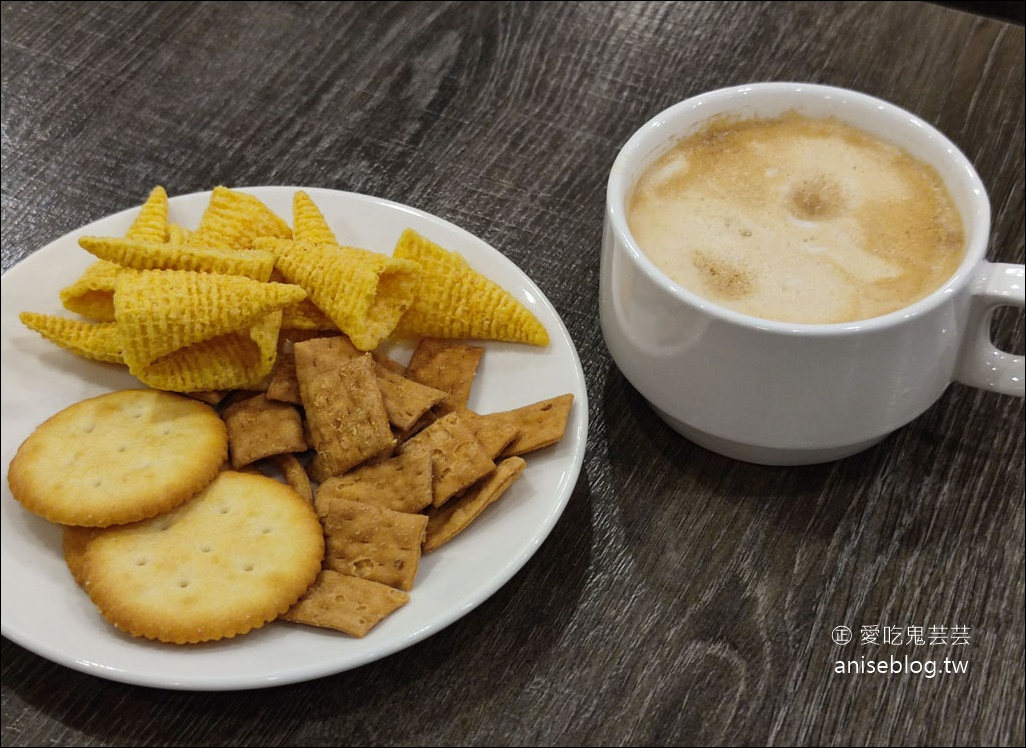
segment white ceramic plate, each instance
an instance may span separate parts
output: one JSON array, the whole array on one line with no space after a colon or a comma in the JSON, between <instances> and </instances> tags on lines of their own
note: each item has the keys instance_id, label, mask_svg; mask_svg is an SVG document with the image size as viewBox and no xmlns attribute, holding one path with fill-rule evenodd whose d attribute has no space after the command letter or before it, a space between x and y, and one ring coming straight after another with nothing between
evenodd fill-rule
<instances>
[{"instance_id":1,"label":"white ceramic plate","mask_svg":"<svg viewBox=\"0 0 1026 748\"><path fill-rule=\"evenodd\" d=\"M530 559L561 516L581 471L587 431L587 397L580 359L563 322L536 285L497 250L451 223L406 206L358 194L311 188L305 190L320 208L341 242L389 254L402 230L410 227L449 249L460 253L473 267L511 291L548 329L552 343L545 348L487 342L468 406L482 413L509 409L567 392L576 396L565 435L561 443L525 456L528 467L503 498L488 508L471 527L441 549L423 557L409 603L359 640L333 631L278 621L236 639L191 646L164 645L124 635L108 624L74 582L63 561L60 528L24 510L13 498L6 481L7 468L18 446L44 418L81 399L109 391L141 386L120 367L91 362L57 348L21 325L17 313L27 311L69 315L60 305L58 290L73 281L94 258L76 244L81 235L123 236L138 209L128 210L93 223L50 244L11 269L2 278L2 453L4 468L0 570L2 574L2 635L40 655L65 666L114 681L175 689L222 690L265 687L311 679L351 669L392 654L430 636L475 608L504 584ZM210 193L199 193L171 199L171 220L191 228L197 225ZM295 187L247 188L288 221ZM402 361L403 349L393 352Z\"/></svg>"}]
</instances>

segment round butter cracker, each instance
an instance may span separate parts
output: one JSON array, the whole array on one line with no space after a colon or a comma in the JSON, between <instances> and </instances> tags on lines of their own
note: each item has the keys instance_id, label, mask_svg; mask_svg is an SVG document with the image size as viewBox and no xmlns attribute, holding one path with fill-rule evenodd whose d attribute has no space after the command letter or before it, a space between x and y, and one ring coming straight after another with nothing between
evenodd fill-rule
<instances>
[{"instance_id":1,"label":"round butter cracker","mask_svg":"<svg viewBox=\"0 0 1026 748\"><path fill-rule=\"evenodd\" d=\"M312 505L291 488L268 476L226 470L198 495L173 510L141 522L96 530L88 539L79 562L81 583L103 616L117 628L133 635L181 645L234 637L259 627L285 613L315 580L321 569L325 546L322 527Z\"/></svg>"},{"instance_id":2,"label":"round butter cracker","mask_svg":"<svg viewBox=\"0 0 1026 748\"><path fill-rule=\"evenodd\" d=\"M101 527L138 521L171 509L198 493L215 478L227 458L228 441L226 426L213 407L192 398L158 390L136 389L112 392L75 403L46 420L23 442L9 466L8 481L12 494L26 509L51 521L67 525Z\"/></svg>"}]
</instances>

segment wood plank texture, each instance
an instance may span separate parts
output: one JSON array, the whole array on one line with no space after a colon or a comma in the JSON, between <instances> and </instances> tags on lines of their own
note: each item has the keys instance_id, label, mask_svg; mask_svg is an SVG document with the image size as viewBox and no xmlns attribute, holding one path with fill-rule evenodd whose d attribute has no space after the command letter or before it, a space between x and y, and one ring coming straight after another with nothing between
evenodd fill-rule
<instances>
[{"instance_id":1,"label":"wood plank texture","mask_svg":"<svg viewBox=\"0 0 1026 748\"><path fill-rule=\"evenodd\" d=\"M863 454L830 465L770 469L729 461L673 436L620 374L604 346L597 315L599 254L606 176L618 150L633 130L665 106L705 90L757 80L802 80L852 87L896 102L943 129L976 165L994 205L990 260L1024 261L1024 28L928 3L798 2L454 2L241 3L7 2L2 13L2 270L76 227L139 203L158 182L174 195L229 185L289 184L351 190L399 201L450 220L498 248L534 279L562 315L580 352L591 402L586 464L566 512L545 544L519 574L471 614L408 650L352 671L306 683L248 692L188 693L127 686L69 670L2 640L2 745L296 745L1022 745L1025 738L1024 402L955 385L922 417ZM966 662L965 674L836 674L836 661L906 657ZM862 627L946 626L947 645L861 645ZM1023 354L1023 314L1003 312L994 321L996 342ZM843 624L857 640L837 647L830 633ZM970 627L967 645L950 643L955 627Z\"/></svg>"}]
</instances>

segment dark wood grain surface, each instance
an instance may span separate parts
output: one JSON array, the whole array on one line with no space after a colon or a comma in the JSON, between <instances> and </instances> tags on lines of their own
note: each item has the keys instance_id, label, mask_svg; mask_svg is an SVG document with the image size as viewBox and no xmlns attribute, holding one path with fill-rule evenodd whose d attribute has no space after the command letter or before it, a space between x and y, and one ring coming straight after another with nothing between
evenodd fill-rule
<instances>
[{"instance_id":1,"label":"dark wood grain surface","mask_svg":"<svg viewBox=\"0 0 1026 748\"><path fill-rule=\"evenodd\" d=\"M2 7L2 263L5 272L33 251L87 222L138 204L156 183L173 195L230 185L278 184L329 187L385 197L446 218L482 238L518 264L552 301L574 337L588 382L590 429L584 468L562 519L529 563L488 601L446 629L407 650L354 670L300 684L240 692L194 693L123 685L68 669L2 639L2 745L677 745L681 744L1022 745L1024 741L1024 402L955 385L921 418L861 455L808 468L769 468L730 462L673 436L622 377L604 347L597 315L599 250L606 174L620 146L649 116L692 93L755 80L802 80L852 87L893 101L940 127L974 161L994 205L991 260L1024 262L1024 28L928 3L599 2L253 3L4 3ZM964 673L836 673L836 661L893 657L966 663ZM862 645L862 626L945 626L948 643ZM997 342L1023 353L1023 315L1008 311L994 321ZM855 642L838 647L830 633L841 624L853 629ZM969 629L966 644L954 644L952 628Z\"/></svg>"}]
</instances>

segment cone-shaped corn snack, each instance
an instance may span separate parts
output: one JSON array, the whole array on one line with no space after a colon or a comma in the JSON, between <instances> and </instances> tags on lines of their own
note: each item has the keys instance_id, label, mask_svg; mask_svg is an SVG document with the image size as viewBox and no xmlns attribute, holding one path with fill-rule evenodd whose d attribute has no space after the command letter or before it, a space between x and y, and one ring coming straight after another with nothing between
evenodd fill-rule
<instances>
[{"instance_id":1,"label":"cone-shaped corn snack","mask_svg":"<svg viewBox=\"0 0 1026 748\"><path fill-rule=\"evenodd\" d=\"M264 238L256 241L256 248L272 250L276 259L276 267L290 282L303 287L317 306L348 336L359 350L371 351L392 332L399 318L412 302L420 281L420 269L417 263L351 247Z\"/></svg>"},{"instance_id":2,"label":"cone-shaped corn snack","mask_svg":"<svg viewBox=\"0 0 1026 748\"><path fill-rule=\"evenodd\" d=\"M99 322L114 322L113 293L115 275L121 267L116 264L105 260L97 260L86 268L85 272L73 283L60 291L60 299L65 309Z\"/></svg>"},{"instance_id":3,"label":"cone-shaped corn snack","mask_svg":"<svg viewBox=\"0 0 1026 748\"><path fill-rule=\"evenodd\" d=\"M290 305L282 310L283 314L282 327L285 329L315 331L337 331L339 327L308 298L295 304Z\"/></svg>"},{"instance_id":4,"label":"cone-shaped corn snack","mask_svg":"<svg viewBox=\"0 0 1026 748\"><path fill-rule=\"evenodd\" d=\"M478 273L458 254L445 249L408 228L401 236L394 251L394 257L415 261L421 265L423 274L421 288L413 304L400 319L395 333L403 336L469 339L484 339L526 343L541 346L549 344L549 335L539 320L507 291L493 281Z\"/></svg>"},{"instance_id":5,"label":"cone-shaped corn snack","mask_svg":"<svg viewBox=\"0 0 1026 748\"><path fill-rule=\"evenodd\" d=\"M320 210L310 197L304 191L297 191L294 196L293 203L293 238L299 241L304 241L316 244L338 244L337 240Z\"/></svg>"},{"instance_id":6,"label":"cone-shaped corn snack","mask_svg":"<svg viewBox=\"0 0 1026 748\"><path fill-rule=\"evenodd\" d=\"M183 348L157 360L139 370L136 375L142 382L156 389L194 393L209 390L259 389L271 373L276 359L278 338L282 316L280 312L273 312L261 318L247 329L223 335Z\"/></svg>"},{"instance_id":7,"label":"cone-shaped corn snack","mask_svg":"<svg viewBox=\"0 0 1026 748\"><path fill-rule=\"evenodd\" d=\"M274 257L270 252L254 250L237 250L197 247L181 244L143 242L127 238L89 237L79 238L79 245L94 255L123 267L141 270L161 269L183 270L244 276L262 282L269 281L274 265Z\"/></svg>"},{"instance_id":8,"label":"cone-shaped corn snack","mask_svg":"<svg viewBox=\"0 0 1026 748\"><path fill-rule=\"evenodd\" d=\"M63 306L70 311L100 322L110 322L114 321L113 299L114 277L118 269L115 263L102 259L89 266L77 281L61 290L60 295ZM168 237L168 199L165 189L158 185L151 192L127 232L126 237L133 240L156 243L163 243Z\"/></svg>"},{"instance_id":9,"label":"cone-shaped corn snack","mask_svg":"<svg viewBox=\"0 0 1026 748\"><path fill-rule=\"evenodd\" d=\"M114 299L116 319L122 338L122 353L133 374L160 358L185 347L223 335L244 330L262 317L304 297L306 293L297 286L273 283L262 283L240 276L169 270L122 271L117 276Z\"/></svg>"},{"instance_id":10,"label":"cone-shaped corn snack","mask_svg":"<svg viewBox=\"0 0 1026 748\"><path fill-rule=\"evenodd\" d=\"M293 236L294 240L318 244L338 244L337 240L320 210L308 195L302 191L296 191L293 201ZM282 327L286 329L331 331L338 330L338 327L309 297L284 309Z\"/></svg>"},{"instance_id":11,"label":"cone-shaped corn snack","mask_svg":"<svg viewBox=\"0 0 1026 748\"><path fill-rule=\"evenodd\" d=\"M190 242L197 246L237 249L250 249L257 237L291 238L292 233L287 223L254 196L218 185L212 192L210 201Z\"/></svg>"},{"instance_id":12,"label":"cone-shaped corn snack","mask_svg":"<svg viewBox=\"0 0 1026 748\"><path fill-rule=\"evenodd\" d=\"M157 186L151 192L128 231L126 237L144 242L162 243L168 240L168 218L169 205L166 190L161 186Z\"/></svg>"},{"instance_id":13,"label":"cone-shaped corn snack","mask_svg":"<svg viewBox=\"0 0 1026 748\"><path fill-rule=\"evenodd\" d=\"M187 244L191 242L193 232L189 229L182 226L176 223L171 223L168 228L168 238L167 243L174 245Z\"/></svg>"},{"instance_id":14,"label":"cone-shaped corn snack","mask_svg":"<svg viewBox=\"0 0 1026 748\"><path fill-rule=\"evenodd\" d=\"M89 359L113 363L124 363L121 353L121 345L116 323L97 323L38 313L24 312L19 315L20 321L28 328L38 333L51 342L67 350Z\"/></svg>"}]
</instances>

